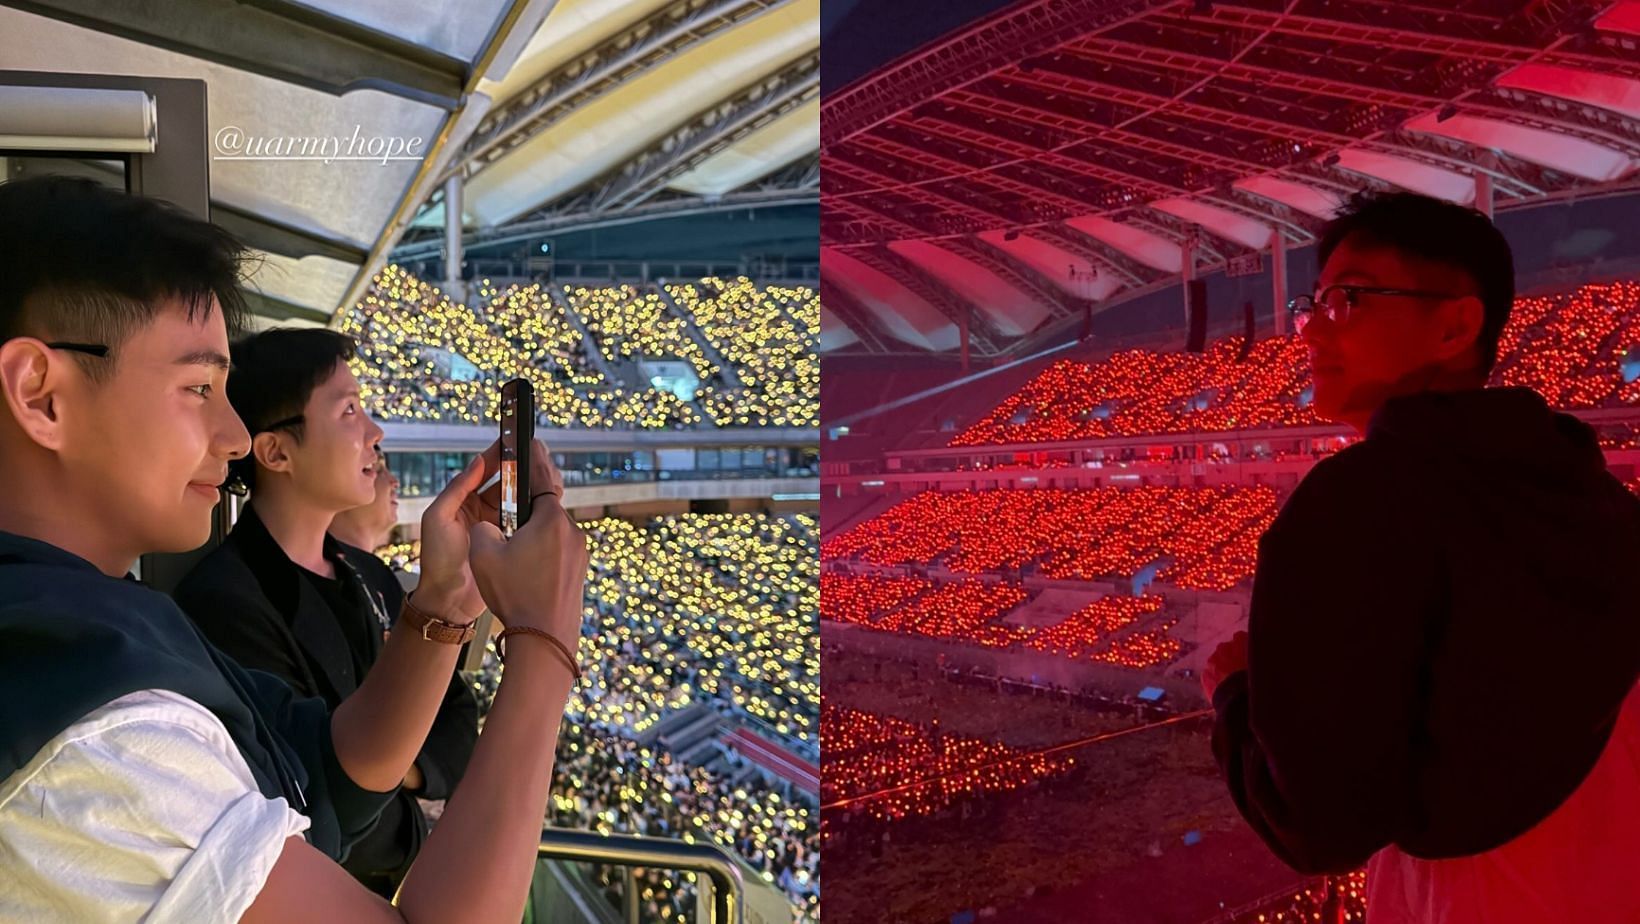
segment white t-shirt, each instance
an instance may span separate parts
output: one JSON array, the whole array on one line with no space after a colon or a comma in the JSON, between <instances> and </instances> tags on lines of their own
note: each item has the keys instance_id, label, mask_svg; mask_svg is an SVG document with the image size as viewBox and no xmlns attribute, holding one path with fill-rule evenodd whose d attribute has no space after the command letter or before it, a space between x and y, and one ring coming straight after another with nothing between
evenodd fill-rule
<instances>
[{"instance_id":1,"label":"white t-shirt","mask_svg":"<svg viewBox=\"0 0 1640 924\"><path fill-rule=\"evenodd\" d=\"M0 783L0 921L36 924L119 922L194 924L237 921L262 889L289 836L305 831L311 822L281 798L269 799L260 792L248 766L219 719L197 703L171 691L145 690L123 696L93 711L48 742L28 764Z\"/></svg>"},{"instance_id":2,"label":"white t-shirt","mask_svg":"<svg viewBox=\"0 0 1640 924\"><path fill-rule=\"evenodd\" d=\"M1524 834L1496 848L1476 855L1435 861L1416 859L1391 846L1378 852L1368 864L1367 924L1633 924L1640 921L1640 687L1638 683L1627 697L1605 749L1587 776L1562 805Z\"/></svg>"}]
</instances>

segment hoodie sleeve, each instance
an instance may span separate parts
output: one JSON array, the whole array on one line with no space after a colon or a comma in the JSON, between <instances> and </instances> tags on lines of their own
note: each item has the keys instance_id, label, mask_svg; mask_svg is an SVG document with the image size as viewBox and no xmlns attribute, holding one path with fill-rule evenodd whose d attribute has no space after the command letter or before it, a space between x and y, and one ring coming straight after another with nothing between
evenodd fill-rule
<instances>
[{"instance_id":1,"label":"hoodie sleeve","mask_svg":"<svg viewBox=\"0 0 1640 924\"><path fill-rule=\"evenodd\" d=\"M1425 639L1425 628L1439 588L1426 528L1410 526L1408 491L1396 489L1383 460L1367 452L1346 452L1314 467L1261 541L1249 618L1249 670L1229 676L1214 693L1213 751L1239 811L1279 858L1302 873L1351 871L1394 840L1407 818Z\"/></svg>"}]
</instances>

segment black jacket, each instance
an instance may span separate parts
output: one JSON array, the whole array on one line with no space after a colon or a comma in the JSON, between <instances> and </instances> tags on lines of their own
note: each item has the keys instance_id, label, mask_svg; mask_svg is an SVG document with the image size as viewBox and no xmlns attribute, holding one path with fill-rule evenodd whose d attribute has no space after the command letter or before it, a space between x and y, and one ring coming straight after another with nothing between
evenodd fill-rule
<instances>
[{"instance_id":1,"label":"black jacket","mask_svg":"<svg viewBox=\"0 0 1640 924\"><path fill-rule=\"evenodd\" d=\"M249 505L227 538L185 577L174 592L177 602L215 645L244 665L283 677L300 695L320 696L333 709L356 689L383 648L383 630L363 597L350 611L337 613L277 544ZM453 673L433 726L415 762L425 781L420 794L401 790L381 814L381 824L356 844L344 864L358 878L378 876L399 882L428 834L428 824L416 798L447 799L465 770L477 737L477 702L459 674ZM325 556L348 563L361 575L382 611L396 620L404 594L392 572L378 558L326 536ZM349 639L363 639L364 651Z\"/></svg>"},{"instance_id":2,"label":"black jacket","mask_svg":"<svg viewBox=\"0 0 1640 924\"><path fill-rule=\"evenodd\" d=\"M189 698L218 717L249 767L260 791L270 799L281 797L312 820L306 840L335 860L345 855L350 844L372 826L391 794L363 790L348 777L334 754L327 705L317 698L299 698L283 680L258 670L246 670L212 646L169 598L134 581L108 577L83 558L32 538L0 532L0 780L27 764L43 745L88 713L124 695L146 689L165 689Z\"/></svg>"},{"instance_id":3,"label":"black jacket","mask_svg":"<svg viewBox=\"0 0 1640 924\"><path fill-rule=\"evenodd\" d=\"M1215 693L1214 752L1240 811L1280 858L1304 872L1349 870L1392 842L1415 857L1433 859L1473 854L1503 845L1551 814L1585 778L1609 738L1621 703L1640 675L1640 502L1608 473L1592 429L1570 416L1553 412L1529 389L1502 388L1393 398L1373 417L1365 440L1314 466L1261 540L1249 624L1249 670L1228 677Z\"/></svg>"}]
</instances>

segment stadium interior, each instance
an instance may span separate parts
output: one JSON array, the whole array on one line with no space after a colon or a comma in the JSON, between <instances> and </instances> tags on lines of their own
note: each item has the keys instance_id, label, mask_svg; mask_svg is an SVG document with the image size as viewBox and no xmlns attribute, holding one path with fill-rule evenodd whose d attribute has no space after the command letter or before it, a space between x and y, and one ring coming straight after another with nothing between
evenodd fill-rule
<instances>
[{"instance_id":1,"label":"stadium interior","mask_svg":"<svg viewBox=\"0 0 1640 924\"><path fill-rule=\"evenodd\" d=\"M824 656L822 834L830 876L850 884L827 904L831 920L1155 921L1185 924L1364 920L1364 873L1306 880L1276 861L1231 805L1207 744L1212 718L1199 684L1206 657L1246 623L1259 538L1310 467L1354 441L1351 430L1315 416L1308 356L1284 309L1291 296L1312 292L1318 231L1355 190L1411 190L1473 207L1494 218L1516 254L1517 296L1491 384L1525 386L1595 427L1613 473L1640 491L1640 239L1632 232L1640 209L1640 3L1211 2L1003 3L942 36L861 68L823 100L821 636Z\"/></svg>"},{"instance_id":2,"label":"stadium interior","mask_svg":"<svg viewBox=\"0 0 1640 924\"><path fill-rule=\"evenodd\" d=\"M521 376L536 389L537 431L565 478L563 505L588 533L591 556L581 646L588 669L567 710L529 913L536 921L710 921L731 907L742 921L818 920L818 394L819 0L504 0L381 2L86 4L70 1L0 5L0 183L48 173L87 176L119 189L168 199L236 234L256 257L246 284L255 329L321 325L356 337L355 372L401 498L392 539L376 552L410 582L419 569L418 524L429 501L495 437L500 385ZM484 710L500 679L493 644L464 664ZM199 554L144 557L139 577L165 590ZM608 835L586 854L554 835L579 831ZM224 494L216 536L230 528L240 505ZM661 849L677 868L633 860Z\"/></svg>"}]
</instances>

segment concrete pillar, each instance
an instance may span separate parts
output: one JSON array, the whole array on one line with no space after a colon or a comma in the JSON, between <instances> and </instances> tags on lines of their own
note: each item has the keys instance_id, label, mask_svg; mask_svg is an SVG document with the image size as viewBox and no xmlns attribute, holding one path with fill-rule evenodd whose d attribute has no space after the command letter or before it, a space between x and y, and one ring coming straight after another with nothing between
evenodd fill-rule
<instances>
[{"instance_id":1,"label":"concrete pillar","mask_svg":"<svg viewBox=\"0 0 1640 924\"><path fill-rule=\"evenodd\" d=\"M1278 336L1286 333L1288 292L1287 281L1287 263L1284 236L1278 227L1272 232L1271 245L1272 295L1274 310L1275 332Z\"/></svg>"},{"instance_id":2,"label":"concrete pillar","mask_svg":"<svg viewBox=\"0 0 1640 924\"><path fill-rule=\"evenodd\" d=\"M445 285L446 291L465 300L465 294L461 276L461 269L464 258L462 235L463 189L462 179L458 174L446 181L444 198L445 216L445 238L446 262Z\"/></svg>"},{"instance_id":3,"label":"concrete pillar","mask_svg":"<svg viewBox=\"0 0 1640 924\"><path fill-rule=\"evenodd\" d=\"M968 373L970 366L970 322L971 306L964 304L960 318L961 367L962 373Z\"/></svg>"},{"instance_id":4,"label":"concrete pillar","mask_svg":"<svg viewBox=\"0 0 1640 924\"><path fill-rule=\"evenodd\" d=\"M1476 190L1475 208L1486 215L1489 219L1493 217L1494 207L1493 178L1489 173L1477 172L1475 176Z\"/></svg>"}]
</instances>

